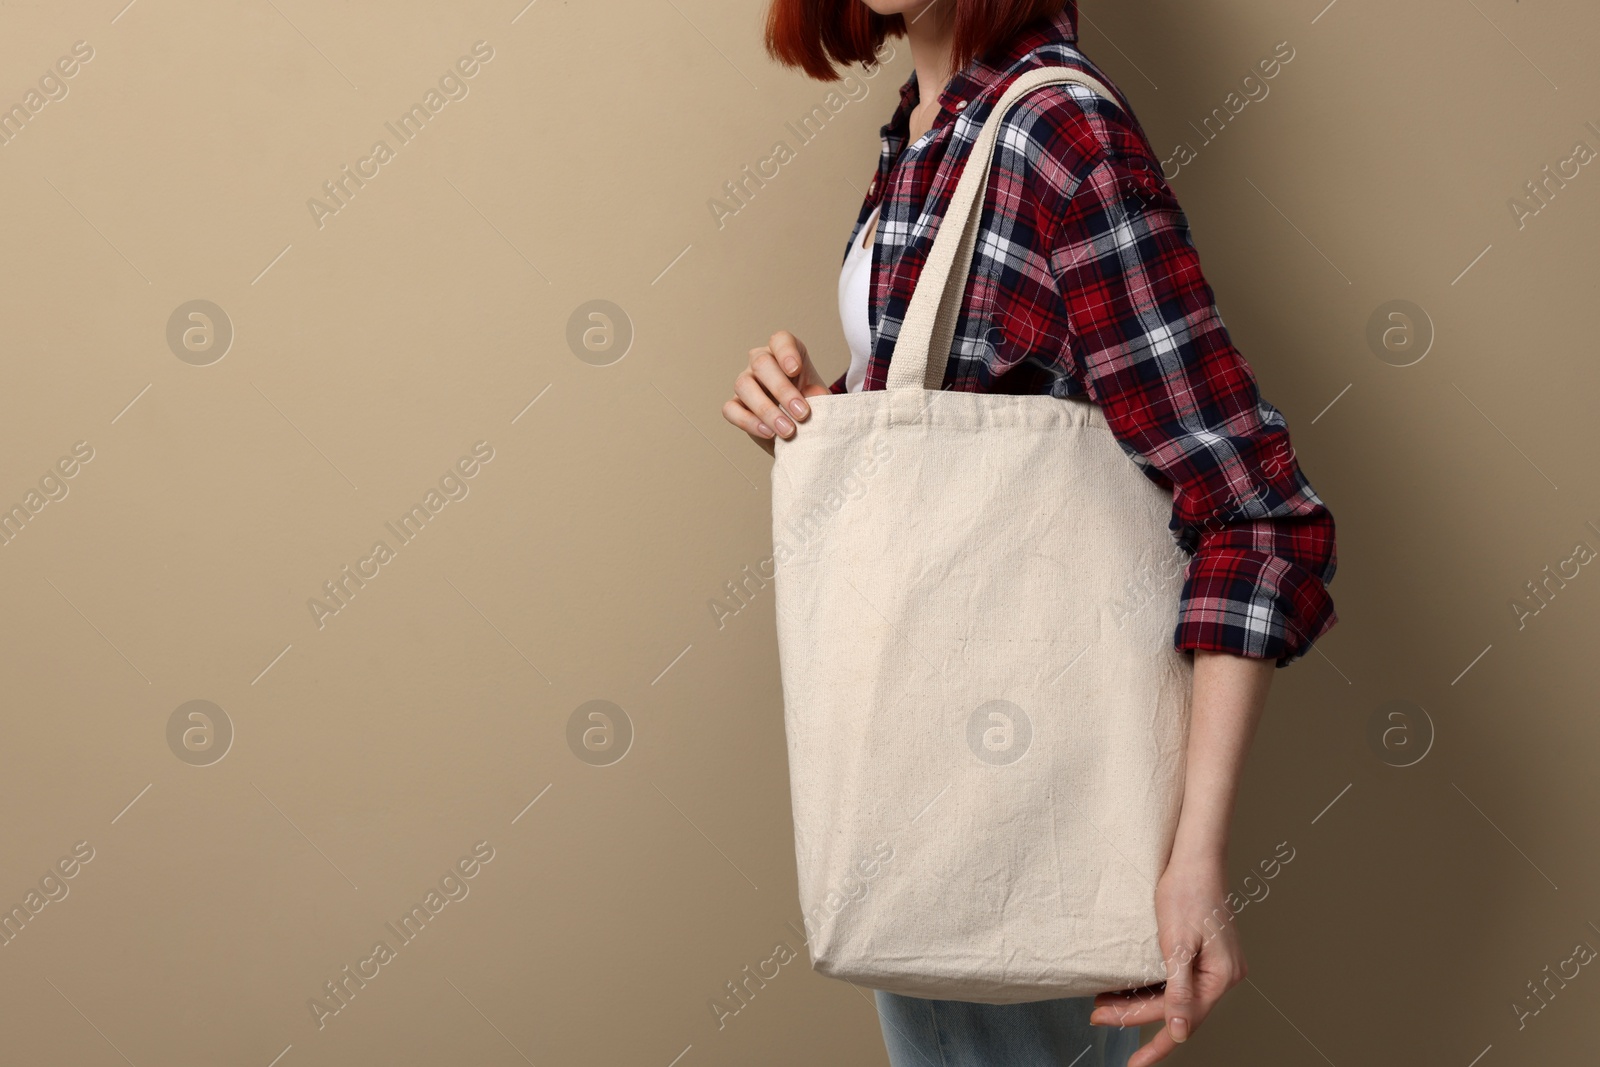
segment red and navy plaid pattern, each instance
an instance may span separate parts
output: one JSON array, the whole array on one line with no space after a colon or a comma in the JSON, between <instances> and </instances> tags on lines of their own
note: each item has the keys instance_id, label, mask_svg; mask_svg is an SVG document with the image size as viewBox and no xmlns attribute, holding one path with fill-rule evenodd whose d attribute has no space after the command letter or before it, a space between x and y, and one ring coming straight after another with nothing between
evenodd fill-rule
<instances>
[{"instance_id":1,"label":"red and navy plaid pattern","mask_svg":"<svg viewBox=\"0 0 1600 1067\"><path fill-rule=\"evenodd\" d=\"M1282 413L1261 396L1252 370L1230 340L1200 266L1187 221L1130 106L1112 103L1077 85L1037 89L1011 110L1000 133L969 282L943 386L958 391L1084 397L1098 404L1122 448L1146 476L1175 492L1170 531L1188 561L1174 639L1176 648L1217 650L1289 665L1338 620L1327 587L1337 567L1333 518L1298 466ZM1076 48L1075 3L1070 0L1060 15L1030 27L997 53L981 57L951 79L931 130L908 148L908 112L919 101L915 73L901 87L899 107L882 130L881 160L849 240L856 241L873 207L881 205L870 284L874 348L863 389L882 389L906 308L963 165L985 117L1013 78L1039 65L1080 67L1114 90L1112 81ZM830 391L845 390L842 374Z\"/></svg>"}]
</instances>

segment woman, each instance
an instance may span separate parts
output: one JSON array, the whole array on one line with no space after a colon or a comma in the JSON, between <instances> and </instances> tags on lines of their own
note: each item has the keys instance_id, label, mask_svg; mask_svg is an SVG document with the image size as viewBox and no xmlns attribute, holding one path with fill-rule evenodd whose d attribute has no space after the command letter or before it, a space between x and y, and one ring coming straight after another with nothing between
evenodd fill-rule
<instances>
[{"instance_id":1,"label":"woman","mask_svg":"<svg viewBox=\"0 0 1600 1067\"><path fill-rule=\"evenodd\" d=\"M1240 773L1275 667L1295 662L1337 621L1327 587L1335 571L1334 520L1298 467L1282 414L1259 394L1254 374L1230 340L1200 268L1185 217L1130 106L1056 84L1031 93L1005 117L983 210L973 266L944 381L945 389L1087 398L1099 406L1123 449L1148 477L1173 491L1172 535L1188 559L1173 642L1194 657L1185 789L1173 849L1154 896L1167 982L1142 990L1001 1006L876 994L885 1039L894 1067L1058 1064L1149 1067L1194 1033L1223 994L1247 975L1245 962L1227 906L1226 845ZM829 386L823 382L800 340L783 330L752 352L722 412L770 453L774 437L804 433L808 396L883 388L899 328L954 184L934 178L959 174L984 119L1012 79L1039 66L1074 66L1112 84L1077 48L1074 0L773 0L766 33L773 56L821 80L837 80L836 63L871 62L887 36L905 36L915 68L882 135L881 158L847 245L839 296L851 367ZM1136 1051L1140 1023L1164 1023L1150 1043Z\"/></svg>"}]
</instances>

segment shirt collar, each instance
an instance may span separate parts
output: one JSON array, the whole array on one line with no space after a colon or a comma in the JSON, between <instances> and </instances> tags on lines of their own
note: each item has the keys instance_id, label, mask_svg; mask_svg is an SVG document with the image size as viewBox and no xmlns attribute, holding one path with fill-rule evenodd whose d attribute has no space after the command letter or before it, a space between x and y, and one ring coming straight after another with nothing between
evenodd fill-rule
<instances>
[{"instance_id":1,"label":"shirt collar","mask_svg":"<svg viewBox=\"0 0 1600 1067\"><path fill-rule=\"evenodd\" d=\"M965 68L954 75L940 96L938 113L934 117L932 128L937 129L953 121L957 114L1003 77L1028 54L1047 44L1077 41L1076 16L1077 0L1066 0L1062 10L1056 15L1029 24L1009 40L990 52L976 58ZM895 113L881 131L885 141L894 141L896 151L903 146L909 130L909 113L921 98L914 70L900 89L900 101Z\"/></svg>"}]
</instances>

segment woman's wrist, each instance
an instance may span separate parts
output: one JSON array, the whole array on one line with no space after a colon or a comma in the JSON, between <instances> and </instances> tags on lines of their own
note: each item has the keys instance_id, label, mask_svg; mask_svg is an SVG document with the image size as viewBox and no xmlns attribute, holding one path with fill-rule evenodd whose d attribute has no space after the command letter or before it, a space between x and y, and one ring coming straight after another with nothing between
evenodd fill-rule
<instances>
[{"instance_id":1,"label":"woman's wrist","mask_svg":"<svg viewBox=\"0 0 1600 1067\"><path fill-rule=\"evenodd\" d=\"M1226 838L1186 839L1181 832L1176 839L1168 863L1168 867L1197 868L1214 868L1223 869L1226 865L1227 843Z\"/></svg>"},{"instance_id":2,"label":"woman's wrist","mask_svg":"<svg viewBox=\"0 0 1600 1067\"><path fill-rule=\"evenodd\" d=\"M1226 861L1235 789L1231 775L1217 772L1201 765L1200 761L1192 759L1185 783L1185 793L1175 834L1170 862L1176 862L1187 865L1224 865Z\"/></svg>"}]
</instances>

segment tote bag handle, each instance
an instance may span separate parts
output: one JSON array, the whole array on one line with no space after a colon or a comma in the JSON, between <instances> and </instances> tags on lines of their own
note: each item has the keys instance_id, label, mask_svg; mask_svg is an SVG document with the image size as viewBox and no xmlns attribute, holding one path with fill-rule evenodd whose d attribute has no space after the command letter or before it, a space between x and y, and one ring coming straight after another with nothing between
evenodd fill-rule
<instances>
[{"instance_id":1,"label":"tote bag handle","mask_svg":"<svg viewBox=\"0 0 1600 1067\"><path fill-rule=\"evenodd\" d=\"M886 381L887 389L940 389L953 342L955 328L971 267L983 198L999 132L1006 112L1022 95L1047 84L1080 83L1113 103L1118 100L1103 83L1076 68L1054 66L1037 68L1018 76L1008 87L985 120L965 164L911 298L891 359Z\"/></svg>"}]
</instances>

